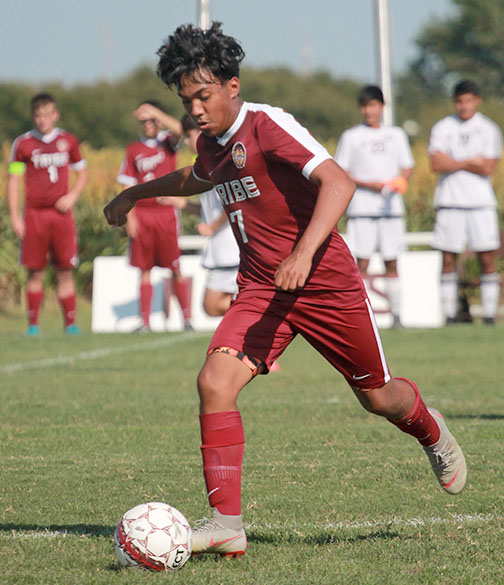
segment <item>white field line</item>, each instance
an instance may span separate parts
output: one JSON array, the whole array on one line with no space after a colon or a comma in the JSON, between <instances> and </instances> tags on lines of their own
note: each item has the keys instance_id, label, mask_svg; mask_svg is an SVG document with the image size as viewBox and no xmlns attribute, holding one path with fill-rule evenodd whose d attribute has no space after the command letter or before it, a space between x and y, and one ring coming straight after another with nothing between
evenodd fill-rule
<instances>
[{"instance_id":1,"label":"white field line","mask_svg":"<svg viewBox=\"0 0 504 585\"><path fill-rule=\"evenodd\" d=\"M504 516L492 514L454 514L444 518L436 517L403 519L396 517L389 519L375 519L351 522L340 522L319 524L315 523L267 524L249 524L245 526L247 529L262 528L280 530L298 533L303 530L332 530L336 529L357 530L369 528L382 529L393 527L413 527L437 525L452 524L462 525L467 524L490 523L504 520ZM43 529L39 532L33 531L13 530L4 534L0 534L0 538L25 539L45 539L64 538L68 536L93 537L93 532L87 533L75 530L53 530Z\"/></svg>"},{"instance_id":2,"label":"white field line","mask_svg":"<svg viewBox=\"0 0 504 585\"><path fill-rule=\"evenodd\" d=\"M135 343L118 347L107 347L75 354L64 355L36 360L8 363L4 365L0 366L0 373L10 374L21 371L31 369L45 368L70 364L80 361L92 360L130 352L143 351L176 345L207 334L193 332L190 332L171 337L164 337L160 339L140 342Z\"/></svg>"},{"instance_id":3,"label":"white field line","mask_svg":"<svg viewBox=\"0 0 504 585\"><path fill-rule=\"evenodd\" d=\"M402 527L400 526L412 527L427 526L443 524L463 524L486 523L504 520L504 515L476 513L478 514L452 514L445 518L437 517L430 517L424 518L420 517L405 519L394 517L390 519L376 519L348 522L341 521L322 524L305 523L281 524L267 524L266 528L276 529L299 530L316 528L329 530L332 529L341 529L384 528L389 528L393 526ZM250 524L249 527L252 528L260 525Z\"/></svg>"}]
</instances>

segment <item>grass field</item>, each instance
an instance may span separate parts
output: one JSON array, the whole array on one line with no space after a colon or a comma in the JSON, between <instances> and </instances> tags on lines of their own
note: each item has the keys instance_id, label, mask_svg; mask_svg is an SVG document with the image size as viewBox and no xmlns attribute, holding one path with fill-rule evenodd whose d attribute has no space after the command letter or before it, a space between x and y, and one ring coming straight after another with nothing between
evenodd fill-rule
<instances>
[{"instance_id":1,"label":"grass field","mask_svg":"<svg viewBox=\"0 0 504 585\"><path fill-rule=\"evenodd\" d=\"M504 459L502 455L504 407L502 343L504 323L493 329L476 324L436 330L383 331L382 335L392 373L416 379L428 404L440 408L465 451L469 468L468 486L460 496L450 498L438 486L420 446L384 420L365 413L339 376L300 339L281 357L282 372L256 379L242 392L241 407L247 440L244 467L243 498L250 548L242 559L197 558L173 574L153 574L118 568L111 535L122 512L149 499L165 501L179 508L191 521L209 514L201 471L195 378L209 339L207 334L93 335L88 331L89 307L80 303L82 337L64 338L57 309L49 303L43 313L41 339L26 339L22 313L0 314L0 393L1 427L0 554L1 584L72 585L140 585L148 583L250 585L502 584L504 580Z\"/></svg>"}]
</instances>

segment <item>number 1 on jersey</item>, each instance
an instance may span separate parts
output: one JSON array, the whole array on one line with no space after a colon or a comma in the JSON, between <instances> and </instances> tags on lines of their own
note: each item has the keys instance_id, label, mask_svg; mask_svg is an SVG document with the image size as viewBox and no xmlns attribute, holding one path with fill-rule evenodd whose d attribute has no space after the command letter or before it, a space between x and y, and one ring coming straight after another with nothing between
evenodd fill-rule
<instances>
[{"instance_id":1,"label":"number 1 on jersey","mask_svg":"<svg viewBox=\"0 0 504 585\"><path fill-rule=\"evenodd\" d=\"M243 214L241 209L236 210L230 213L230 220L232 223L236 223L239 229L243 243L248 243L248 238L244 227Z\"/></svg>"},{"instance_id":2,"label":"number 1 on jersey","mask_svg":"<svg viewBox=\"0 0 504 585\"><path fill-rule=\"evenodd\" d=\"M58 179L58 169L55 165L51 165L47 167L48 172L51 183L57 183Z\"/></svg>"}]
</instances>

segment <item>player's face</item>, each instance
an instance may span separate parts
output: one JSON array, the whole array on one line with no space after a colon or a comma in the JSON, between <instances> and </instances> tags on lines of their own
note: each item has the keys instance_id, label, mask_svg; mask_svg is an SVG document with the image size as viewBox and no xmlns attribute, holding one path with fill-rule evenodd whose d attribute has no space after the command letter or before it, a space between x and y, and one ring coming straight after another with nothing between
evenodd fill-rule
<instances>
[{"instance_id":1,"label":"player's face","mask_svg":"<svg viewBox=\"0 0 504 585\"><path fill-rule=\"evenodd\" d=\"M210 137L221 136L229 129L237 117L241 103L239 96L240 83L238 78L234 77L223 84L207 71L202 71L197 78L193 77L182 76L180 89L178 93L185 109L198 125L203 134Z\"/></svg>"},{"instance_id":2,"label":"player's face","mask_svg":"<svg viewBox=\"0 0 504 585\"><path fill-rule=\"evenodd\" d=\"M148 138L155 138L159 132L158 125L154 119L145 119L140 121L140 123L142 130L143 135Z\"/></svg>"},{"instance_id":3,"label":"player's face","mask_svg":"<svg viewBox=\"0 0 504 585\"><path fill-rule=\"evenodd\" d=\"M457 96L454 101L455 107L456 112L459 118L464 121L472 118L477 111L481 101L480 97L470 93Z\"/></svg>"},{"instance_id":4,"label":"player's face","mask_svg":"<svg viewBox=\"0 0 504 585\"><path fill-rule=\"evenodd\" d=\"M384 104L378 100L374 99L364 104L360 107L362 117L365 124L373 128L378 128L381 124L381 119L384 107Z\"/></svg>"},{"instance_id":5,"label":"player's face","mask_svg":"<svg viewBox=\"0 0 504 585\"><path fill-rule=\"evenodd\" d=\"M36 129L42 134L49 134L54 128L59 117L59 113L56 107L53 103L48 103L40 106L33 112L32 116Z\"/></svg>"}]
</instances>

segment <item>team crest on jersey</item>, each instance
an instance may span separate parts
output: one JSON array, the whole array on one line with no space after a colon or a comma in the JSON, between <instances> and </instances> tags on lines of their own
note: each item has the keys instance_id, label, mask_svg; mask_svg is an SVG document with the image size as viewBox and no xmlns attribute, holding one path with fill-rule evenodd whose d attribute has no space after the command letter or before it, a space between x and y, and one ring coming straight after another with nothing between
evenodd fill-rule
<instances>
[{"instance_id":1,"label":"team crest on jersey","mask_svg":"<svg viewBox=\"0 0 504 585\"><path fill-rule=\"evenodd\" d=\"M244 168L246 161L246 151L244 145L240 142L238 142L233 145L232 152L232 158L235 165L239 169Z\"/></svg>"},{"instance_id":2,"label":"team crest on jersey","mask_svg":"<svg viewBox=\"0 0 504 585\"><path fill-rule=\"evenodd\" d=\"M65 152L69 150L69 144L66 139L61 139L57 141L56 146L57 150L60 152Z\"/></svg>"}]
</instances>

